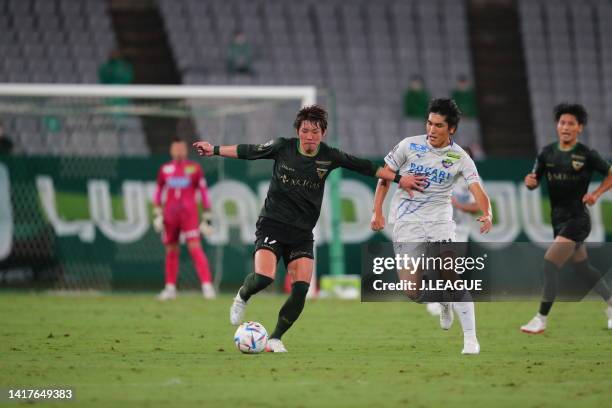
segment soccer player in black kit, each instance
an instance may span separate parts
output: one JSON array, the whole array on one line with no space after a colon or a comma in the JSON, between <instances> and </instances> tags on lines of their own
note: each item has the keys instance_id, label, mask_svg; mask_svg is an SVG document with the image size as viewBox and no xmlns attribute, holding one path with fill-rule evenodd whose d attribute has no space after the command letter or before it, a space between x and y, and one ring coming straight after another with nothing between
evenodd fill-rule
<instances>
[{"instance_id":1,"label":"soccer player in black kit","mask_svg":"<svg viewBox=\"0 0 612 408\"><path fill-rule=\"evenodd\" d=\"M607 302L608 329L612 329L612 300L610 292L600 272L589 265L586 249L582 244L590 233L591 225L587 205L593 205L612 185L612 168L597 152L577 141L578 136L587 122L587 112L581 104L562 104L556 106L554 110L559 141L544 147L537 158L532 172L525 177L525 186L529 189L537 188L543 176L547 180L551 206L554 241L547 251L544 258L544 287L539 311L533 319L521 328L523 332L533 334L542 333L546 328L548 315L554 301L557 289L559 269L570 259L574 270L584 280ZM588 193L588 187L594 171L601 173L606 178L595 191Z\"/></svg>"},{"instance_id":2,"label":"soccer player in black kit","mask_svg":"<svg viewBox=\"0 0 612 408\"><path fill-rule=\"evenodd\" d=\"M282 336L292 325L302 312L312 276L314 259L312 231L319 217L324 191L324 184L330 172L339 166L369 176L397 182L405 190L422 190L425 183L423 176L406 175L401 177L389 169L375 166L372 162L349 155L322 142L327 126L327 111L314 104L299 111L294 123L298 138L281 138L259 145L214 146L208 142L195 142L194 146L200 155L208 156L217 155L248 160L267 159L274 160L272 179L263 208L257 223L254 259L254 272L246 277L230 309L230 322L237 326L244 321L245 310L250 297L262 290L273 282L278 261L282 258L293 282L290 296L280 310L276 327L268 341L265 351L276 352L288 352L281 341Z\"/></svg>"}]
</instances>

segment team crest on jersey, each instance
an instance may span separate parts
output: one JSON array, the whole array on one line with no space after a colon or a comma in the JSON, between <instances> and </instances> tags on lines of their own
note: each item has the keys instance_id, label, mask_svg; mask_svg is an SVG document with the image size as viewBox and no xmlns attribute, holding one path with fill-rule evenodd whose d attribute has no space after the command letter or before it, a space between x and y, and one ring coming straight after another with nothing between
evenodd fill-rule
<instances>
[{"instance_id":1,"label":"team crest on jersey","mask_svg":"<svg viewBox=\"0 0 612 408\"><path fill-rule=\"evenodd\" d=\"M453 160L449 158L446 158L442 160L442 164L444 168L450 168L454 163L454 161Z\"/></svg>"},{"instance_id":2,"label":"team crest on jersey","mask_svg":"<svg viewBox=\"0 0 612 408\"><path fill-rule=\"evenodd\" d=\"M189 165L185 167L185 174L188 175L195 173L196 169L195 165Z\"/></svg>"},{"instance_id":3,"label":"team crest on jersey","mask_svg":"<svg viewBox=\"0 0 612 408\"><path fill-rule=\"evenodd\" d=\"M571 163L574 170L577 171L581 170L584 165L584 161L577 160L573 159Z\"/></svg>"},{"instance_id":4,"label":"team crest on jersey","mask_svg":"<svg viewBox=\"0 0 612 408\"><path fill-rule=\"evenodd\" d=\"M410 146L410 150L412 150L420 152L427 152L428 150L427 146L419 144L413 143L411 143Z\"/></svg>"},{"instance_id":5,"label":"team crest on jersey","mask_svg":"<svg viewBox=\"0 0 612 408\"><path fill-rule=\"evenodd\" d=\"M163 171L164 174L170 174L174 173L175 169L175 166L173 165L168 165L164 166L162 171Z\"/></svg>"},{"instance_id":6,"label":"team crest on jersey","mask_svg":"<svg viewBox=\"0 0 612 408\"><path fill-rule=\"evenodd\" d=\"M317 168L316 170L318 175L320 179L323 179L328 171L328 169L321 168Z\"/></svg>"}]
</instances>

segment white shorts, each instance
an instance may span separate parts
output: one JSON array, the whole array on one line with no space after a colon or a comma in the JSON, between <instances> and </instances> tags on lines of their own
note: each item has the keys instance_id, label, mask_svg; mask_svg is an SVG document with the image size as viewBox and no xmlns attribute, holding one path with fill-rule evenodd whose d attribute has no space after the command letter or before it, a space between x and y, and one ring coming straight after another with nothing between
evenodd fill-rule
<instances>
[{"instance_id":1,"label":"white shorts","mask_svg":"<svg viewBox=\"0 0 612 408\"><path fill-rule=\"evenodd\" d=\"M419 222L399 222L394 224L393 233L393 242L409 242L414 243L421 242L453 242L456 240L455 227L456 229L455 221L443 221L429 222L425 221Z\"/></svg>"},{"instance_id":2,"label":"white shorts","mask_svg":"<svg viewBox=\"0 0 612 408\"><path fill-rule=\"evenodd\" d=\"M394 251L396 255L407 255L413 257L424 256L432 245L427 243L442 242L455 242L456 237L455 230L455 221L450 221L428 222L402 222L394 224L393 235ZM448 244L452 250L457 251L456 244ZM441 249L437 248L435 250L439 251Z\"/></svg>"}]
</instances>

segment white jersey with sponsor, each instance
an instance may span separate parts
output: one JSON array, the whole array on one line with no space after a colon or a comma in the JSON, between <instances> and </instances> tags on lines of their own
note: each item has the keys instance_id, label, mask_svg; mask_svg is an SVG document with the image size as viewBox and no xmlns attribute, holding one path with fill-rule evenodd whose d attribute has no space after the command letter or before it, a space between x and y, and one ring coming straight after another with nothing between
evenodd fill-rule
<instances>
[{"instance_id":1,"label":"white jersey with sponsor","mask_svg":"<svg viewBox=\"0 0 612 408\"><path fill-rule=\"evenodd\" d=\"M480 181L476 167L473 161L465 151L458 145L454 143L442 148L435 148L430 145L425 135L404 138L385 158L385 162L392 170L397 171L402 175L410 174L427 176L424 192L413 191L413 199L403 189L398 189L392 198L389 217L390 223L411 222L429 222L452 221L453 217L453 209L451 203L451 198L455 183L460 179L468 185Z\"/></svg>"}]
</instances>

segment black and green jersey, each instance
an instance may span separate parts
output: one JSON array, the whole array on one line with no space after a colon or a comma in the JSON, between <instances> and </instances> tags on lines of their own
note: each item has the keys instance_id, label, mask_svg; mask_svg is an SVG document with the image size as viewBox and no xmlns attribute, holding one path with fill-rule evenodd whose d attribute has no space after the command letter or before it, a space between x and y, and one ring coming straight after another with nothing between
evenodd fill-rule
<instances>
[{"instance_id":1,"label":"black and green jersey","mask_svg":"<svg viewBox=\"0 0 612 408\"><path fill-rule=\"evenodd\" d=\"M536 160L533 171L539 181L543 176L547 180L552 212L553 224L557 221L567 219L587 212L586 207L582 201L583 197L587 192L594 170L606 176L610 170L610 164L595 151L580 143L576 143L570 150L561 150L558 143L553 143L543 148Z\"/></svg>"},{"instance_id":2,"label":"black and green jersey","mask_svg":"<svg viewBox=\"0 0 612 408\"><path fill-rule=\"evenodd\" d=\"M324 184L331 171L339 167L345 168L374 178L377 168L371 161L355 157L329 146L324 143L320 143L318 151L310 155L300 151L299 138L279 138L260 145L237 145L238 158L251 160L264 159L274 159L274 164L272 178L264 206L259 216L268 218L306 230L312 231L319 217L324 191Z\"/></svg>"}]
</instances>

